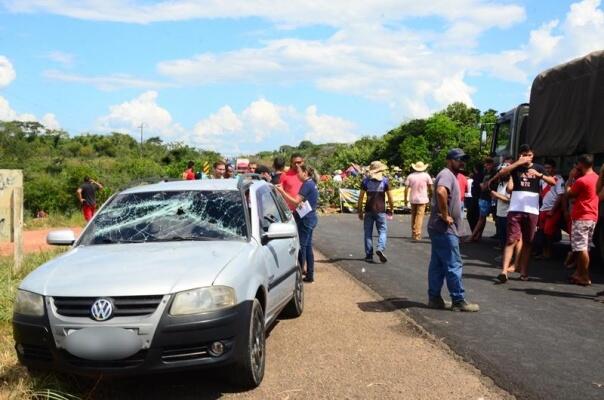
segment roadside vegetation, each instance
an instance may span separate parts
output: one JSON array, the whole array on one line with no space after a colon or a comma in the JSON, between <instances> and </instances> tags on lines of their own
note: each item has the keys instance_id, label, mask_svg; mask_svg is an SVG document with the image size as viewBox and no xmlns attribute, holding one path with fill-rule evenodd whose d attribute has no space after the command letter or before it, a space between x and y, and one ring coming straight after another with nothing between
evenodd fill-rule
<instances>
[{"instance_id":1,"label":"roadside vegetation","mask_svg":"<svg viewBox=\"0 0 604 400\"><path fill-rule=\"evenodd\" d=\"M33 377L29 375L26 369L18 363L14 347L11 324L13 304L17 288L21 280L30 272L45 262L65 251L61 249L46 252L34 253L26 256L22 267L16 274L12 273L13 264L12 257L0 258L0 398L14 400L36 399L67 400L79 399L68 392L77 392L76 381L71 381L67 378L58 376L54 374L39 374Z\"/></svg>"}]
</instances>

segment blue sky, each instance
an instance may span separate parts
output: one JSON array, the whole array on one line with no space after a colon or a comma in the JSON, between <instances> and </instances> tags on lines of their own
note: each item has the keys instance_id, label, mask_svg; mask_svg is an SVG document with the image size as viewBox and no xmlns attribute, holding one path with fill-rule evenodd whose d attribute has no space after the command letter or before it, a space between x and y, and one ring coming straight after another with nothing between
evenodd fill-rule
<instances>
[{"instance_id":1,"label":"blue sky","mask_svg":"<svg viewBox=\"0 0 604 400\"><path fill-rule=\"evenodd\" d=\"M604 49L604 11L600 0L542 2L538 1L436 0L428 2L393 0L309 2L305 0L274 2L263 0L183 0L179 1L109 0L0 0L0 120L38 120L52 128L61 128L73 135L85 132L106 133L114 130L138 135L137 125L144 124L145 135L219 151L229 155L273 149L284 144L294 145L305 139L318 143L332 141L349 142L363 135L380 135L407 119L425 116L459 100L483 110L493 108L502 112L527 99L532 78L541 70L595 50Z\"/></svg>"}]
</instances>

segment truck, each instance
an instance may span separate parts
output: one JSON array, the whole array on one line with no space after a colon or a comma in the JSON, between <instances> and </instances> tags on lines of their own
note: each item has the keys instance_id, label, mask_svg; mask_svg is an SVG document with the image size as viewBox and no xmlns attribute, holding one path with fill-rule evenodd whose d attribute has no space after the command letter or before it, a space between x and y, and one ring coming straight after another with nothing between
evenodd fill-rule
<instances>
[{"instance_id":1,"label":"truck","mask_svg":"<svg viewBox=\"0 0 604 400\"><path fill-rule=\"evenodd\" d=\"M553 159L557 164L559 172L564 176L571 170L578 156L586 153L594 155L594 169L597 173L604 162L604 51L597 51L541 72L534 80L531 87L529 103L523 103L508 111L500 114L494 126L490 145L491 155L497 160L501 161L506 157L518 158L518 148L525 143L532 147L536 156L536 162L542 162L546 159ZM593 241L602 260L604 260L604 202L601 202L598 222Z\"/></svg>"}]
</instances>

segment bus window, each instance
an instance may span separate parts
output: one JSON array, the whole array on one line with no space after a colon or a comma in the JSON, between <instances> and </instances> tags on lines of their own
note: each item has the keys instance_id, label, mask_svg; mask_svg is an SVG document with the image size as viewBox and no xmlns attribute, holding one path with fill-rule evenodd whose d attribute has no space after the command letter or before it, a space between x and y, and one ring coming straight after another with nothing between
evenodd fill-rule
<instances>
[{"instance_id":1,"label":"bus window","mask_svg":"<svg viewBox=\"0 0 604 400\"><path fill-rule=\"evenodd\" d=\"M510 155L510 146L511 134L510 136L511 128L511 121L508 120L501 123L498 123L496 127L496 133L495 154L498 156L503 156Z\"/></svg>"}]
</instances>

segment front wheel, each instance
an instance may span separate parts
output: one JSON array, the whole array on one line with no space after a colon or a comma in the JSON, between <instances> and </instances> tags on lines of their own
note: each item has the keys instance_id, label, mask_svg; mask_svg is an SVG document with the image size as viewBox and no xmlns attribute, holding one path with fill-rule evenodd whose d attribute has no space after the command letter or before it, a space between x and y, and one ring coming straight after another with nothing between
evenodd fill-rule
<instances>
[{"instance_id":1,"label":"front wheel","mask_svg":"<svg viewBox=\"0 0 604 400\"><path fill-rule=\"evenodd\" d=\"M266 343L264 314L260 302L254 298L252 305L248 325L244 339L244 350L240 360L237 365L237 370L232 377L234 382L241 387L248 389L252 389L260 385L264 377L266 352Z\"/></svg>"}]
</instances>

